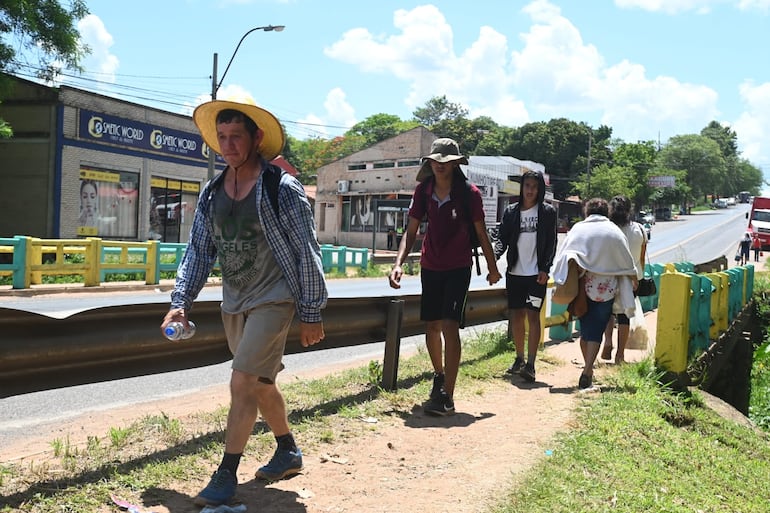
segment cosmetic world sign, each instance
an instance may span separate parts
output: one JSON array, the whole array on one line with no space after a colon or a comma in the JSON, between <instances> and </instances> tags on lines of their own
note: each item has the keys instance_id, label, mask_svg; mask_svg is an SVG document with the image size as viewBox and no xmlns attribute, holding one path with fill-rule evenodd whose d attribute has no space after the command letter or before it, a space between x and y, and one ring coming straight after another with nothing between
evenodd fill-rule
<instances>
[{"instance_id":1,"label":"cosmetic world sign","mask_svg":"<svg viewBox=\"0 0 770 513\"><path fill-rule=\"evenodd\" d=\"M198 159L203 161L207 159L207 148L199 134L190 133L128 119L86 110L80 110L79 133L80 138L97 142L114 144L127 147Z\"/></svg>"}]
</instances>

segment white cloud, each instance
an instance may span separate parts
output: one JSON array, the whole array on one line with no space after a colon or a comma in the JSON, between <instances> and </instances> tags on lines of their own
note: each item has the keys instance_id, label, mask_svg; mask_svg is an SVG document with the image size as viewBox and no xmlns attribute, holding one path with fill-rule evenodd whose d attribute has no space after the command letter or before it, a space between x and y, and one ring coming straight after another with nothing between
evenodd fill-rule
<instances>
[{"instance_id":1,"label":"white cloud","mask_svg":"<svg viewBox=\"0 0 770 513\"><path fill-rule=\"evenodd\" d=\"M770 0L740 0L738 3L738 8L741 10L748 11L752 10L761 12L766 14L770 12Z\"/></svg>"},{"instance_id":2,"label":"white cloud","mask_svg":"<svg viewBox=\"0 0 770 513\"><path fill-rule=\"evenodd\" d=\"M668 14L675 14L692 11L702 14L710 12L711 8L721 3L725 3L725 0L615 0L615 4L620 8L635 9L633 8L654 12L662 12Z\"/></svg>"},{"instance_id":3,"label":"white cloud","mask_svg":"<svg viewBox=\"0 0 770 513\"><path fill-rule=\"evenodd\" d=\"M574 25L560 14L560 10L544 0L538 0L525 7L524 12L530 15L535 23L527 33L519 35L524 43L522 50L512 52L512 74L517 87L526 91L532 100L539 108L556 115L566 107L581 110L592 110L600 107L595 96L592 92L601 86L600 75L604 65L604 60L595 47L584 43L580 34Z\"/></svg>"},{"instance_id":4,"label":"white cloud","mask_svg":"<svg viewBox=\"0 0 770 513\"><path fill-rule=\"evenodd\" d=\"M481 27L477 38L464 50L455 48L452 28L437 7L430 5L395 11L393 23L398 32L394 35L374 35L364 28L350 30L324 51L328 57L357 66L361 72L387 75L407 83L410 89L404 103L413 110L434 96L446 95L449 100L466 105L472 117L487 115L506 126L519 126L533 119L546 121L555 117L586 121L593 126L605 124L613 128L613 135L630 142L659 139L663 143L671 136L697 132L711 121L720 119L719 94L708 85L685 82L674 76L650 75L642 64L626 60L608 63L598 47L585 40L576 26L562 15L560 8L546 0L533 0L521 10L533 21L526 31L518 35L518 47L509 49L507 36L490 27ZM740 89L749 108L734 125L747 127L739 131L739 141L747 158L761 158L760 149L770 156L764 135L770 133L770 86L744 86ZM721 1L687 0L615 0L619 7L701 12L717 5ZM770 5L770 0L732 0L732 5L757 8Z\"/></svg>"},{"instance_id":5,"label":"white cloud","mask_svg":"<svg viewBox=\"0 0 770 513\"><path fill-rule=\"evenodd\" d=\"M631 9L639 9L651 12L662 12L666 14L672 15L690 12L694 12L698 14L706 14L711 13L712 9L720 5L731 5L742 11L757 11L765 13L770 12L770 0L615 0L615 5L620 8Z\"/></svg>"},{"instance_id":6,"label":"white cloud","mask_svg":"<svg viewBox=\"0 0 770 513\"><path fill-rule=\"evenodd\" d=\"M536 0L523 9L534 21L528 32L521 36L525 46L519 51L513 52L512 71L518 90L531 101L530 110L536 109L542 118L565 117L572 119L584 119L591 113L598 113L601 123L612 127L614 136L630 141L655 139L662 128L665 132L665 138L680 133L690 133L692 126L704 126L718 115L716 92L708 87L680 82L676 78L664 76L648 77L643 66L625 60L609 66L596 47L583 41L581 34L571 22L562 16L559 9L545 0Z\"/></svg>"},{"instance_id":7,"label":"white cloud","mask_svg":"<svg viewBox=\"0 0 770 513\"><path fill-rule=\"evenodd\" d=\"M746 109L733 124L732 128L736 133L741 144L741 156L770 172L770 144L766 135L770 133L770 81L757 85L747 81L740 85L739 89L741 98L746 106Z\"/></svg>"},{"instance_id":8,"label":"white cloud","mask_svg":"<svg viewBox=\"0 0 770 513\"><path fill-rule=\"evenodd\" d=\"M716 91L701 85L682 83L671 77L659 76L651 79L646 77L644 67L624 61L604 71L601 86L595 90L598 99L603 99L602 123L612 127L621 127L613 134L630 142L656 139L661 130L664 139L674 135L694 132L692 127L702 127L718 117L717 101L718 97Z\"/></svg>"},{"instance_id":9,"label":"white cloud","mask_svg":"<svg viewBox=\"0 0 770 513\"><path fill-rule=\"evenodd\" d=\"M114 55L109 52L114 42L112 35L107 31L101 19L93 14L89 14L83 18L78 23L78 30L84 43L90 48L91 52L83 61L83 67L91 71L95 71L99 73L98 80L113 83L115 82L115 73L119 66L119 59Z\"/></svg>"},{"instance_id":10,"label":"white cloud","mask_svg":"<svg viewBox=\"0 0 770 513\"><path fill-rule=\"evenodd\" d=\"M510 91L511 78L507 73L507 42L505 37L490 27L481 27L478 39L461 55L454 53L453 32L442 13L434 5L423 5L410 10L397 10L394 14L394 25L401 33L391 36L375 36L364 28L355 28L343 34L342 38L324 50L327 56L357 66L364 72L390 75L410 84L410 91L404 102L411 111L422 105L431 97L445 95L451 101L463 104L478 114L503 113L505 123L520 123L528 120L526 110Z\"/></svg>"},{"instance_id":11,"label":"white cloud","mask_svg":"<svg viewBox=\"0 0 770 513\"><path fill-rule=\"evenodd\" d=\"M327 95L324 105L326 112L326 117L328 124L338 126L344 126L348 127L353 125L357 122L354 109L347 101L345 92L340 88L333 88Z\"/></svg>"},{"instance_id":12,"label":"white cloud","mask_svg":"<svg viewBox=\"0 0 770 513\"><path fill-rule=\"evenodd\" d=\"M354 108L348 103L346 93L338 87L329 91L324 102L325 113L321 115L311 113L297 121L297 125L288 128L293 136L302 139L308 137L316 137L327 138L341 135L346 129L331 127L349 127L357 123Z\"/></svg>"}]
</instances>

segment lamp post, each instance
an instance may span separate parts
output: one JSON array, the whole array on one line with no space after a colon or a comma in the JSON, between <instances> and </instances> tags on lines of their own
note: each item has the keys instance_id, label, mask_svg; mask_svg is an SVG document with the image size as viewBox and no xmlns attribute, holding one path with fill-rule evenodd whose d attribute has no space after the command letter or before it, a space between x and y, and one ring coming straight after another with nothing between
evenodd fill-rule
<instances>
[{"instance_id":1,"label":"lamp post","mask_svg":"<svg viewBox=\"0 0 770 513\"><path fill-rule=\"evenodd\" d=\"M221 86L224 79L242 43L247 36L253 32L261 30L267 32L273 31L280 32L284 30L285 26L281 25L269 25L267 26L255 27L246 32L241 38L236 47L221 77L218 81L217 77L218 53L213 53L213 63L212 80L211 99L216 100L218 90ZM213 178L215 166L215 155L211 148L209 148L208 157L208 179Z\"/></svg>"}]
</instances>

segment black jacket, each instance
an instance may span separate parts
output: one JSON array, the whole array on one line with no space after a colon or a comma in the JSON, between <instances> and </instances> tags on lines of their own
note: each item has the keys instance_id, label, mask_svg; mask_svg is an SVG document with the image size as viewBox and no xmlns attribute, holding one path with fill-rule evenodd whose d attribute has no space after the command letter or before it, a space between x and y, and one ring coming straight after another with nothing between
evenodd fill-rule
<instances>
[{"instance_id":1,"label":"black jacket","mask_svg":"<svg viewBox=\"0 0 770 513\"><path fill-rule=\"evenodd\" d=\"M555 255L557 243L557 214L553 206L544 202L545 188L545 183L541 175L538 199L538 217L536 249L538 271L549 274ZM518 248L517 244L521 226L520 213L521 198L519 202L509 205L504 212L499 228L498 236L494 246L496 260L507 250L507 271L511 270L518 260Z\"/></svg>"}]
</instances>

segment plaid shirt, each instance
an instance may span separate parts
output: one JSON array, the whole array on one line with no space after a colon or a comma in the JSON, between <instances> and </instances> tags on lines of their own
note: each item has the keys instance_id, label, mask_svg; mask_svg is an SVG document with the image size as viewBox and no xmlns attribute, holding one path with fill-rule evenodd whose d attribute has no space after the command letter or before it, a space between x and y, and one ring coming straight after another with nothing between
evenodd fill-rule
<instances>
[{"instance_id":1,"label":"plaid shirt","mask_svg":"<svg viewBox=\"0 0 770 513\"><path fill-rule=\"evenodd\" d=\"M280 172L279 168L262 160L262 169L256 185L256 198L258 215L268 243L294 297L297 312L301 321L311 323L321 321L321 309L325 307L328 296L322 265L320 249L316 237L312 213L302 185L292 175L284 174L281 178L278 192L279 220L262 186L262 179L265 172ZM188 246L178 269L175 287L171 294L171 307L189 309L205 284L217 257L217 252L213 239L213 198L223 181L224 172L206 184L199 197L191 229Z\"/></svg>"}]
</instances>

